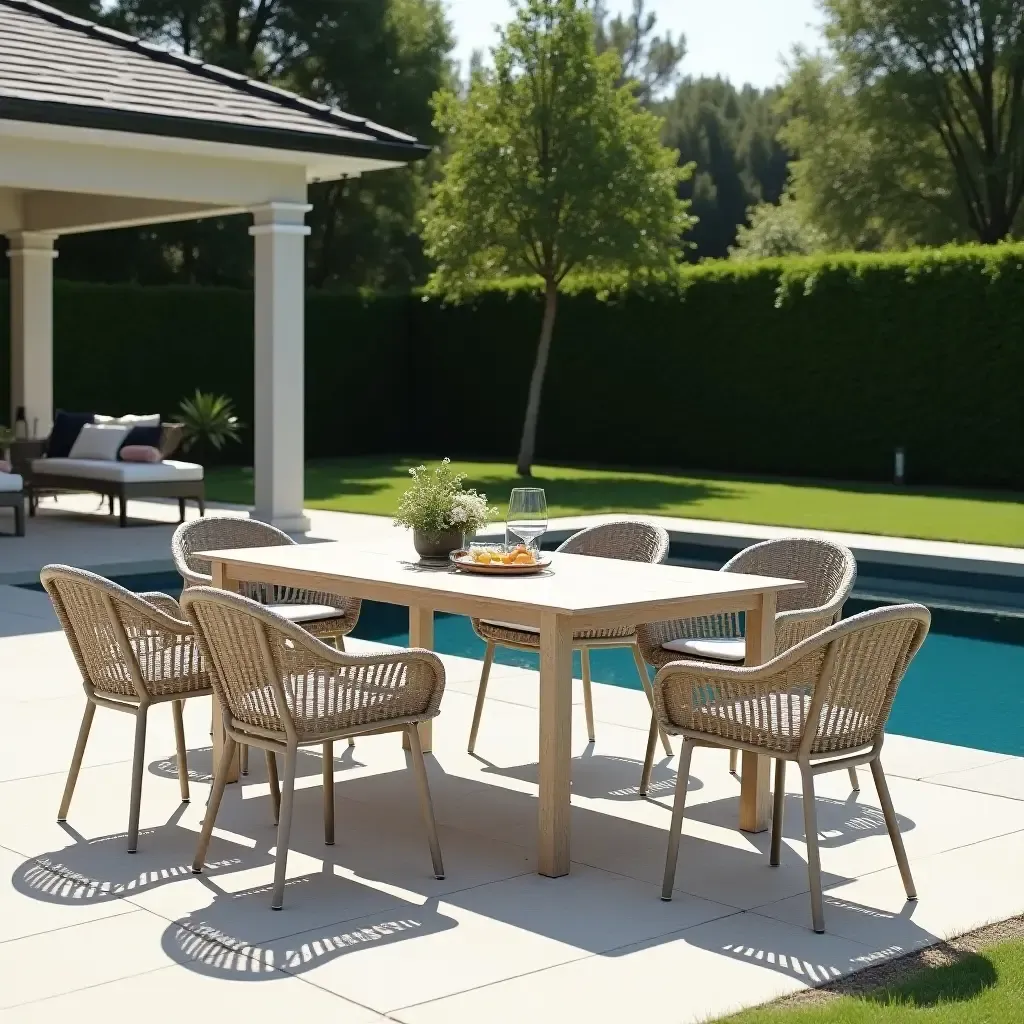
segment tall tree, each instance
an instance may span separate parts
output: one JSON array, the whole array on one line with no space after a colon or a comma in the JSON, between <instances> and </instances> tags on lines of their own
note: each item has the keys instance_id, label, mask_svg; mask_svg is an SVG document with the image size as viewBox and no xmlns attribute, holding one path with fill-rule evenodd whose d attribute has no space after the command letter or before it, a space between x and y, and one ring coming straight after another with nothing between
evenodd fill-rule
<instances>
[{"instance_id":1,"label":"tall tree","mask_svg":"<svg viewBox=\"0 0 1024 1024\"><path fill-rule=\"evenodd\" d=\"M698 222L689 238L693 245L688 254L691 259L724 258L736 240L737 226L745 221L748 208L763 202L776 203L786 188L788 151L775 139L783 118L774 110L777 97L774 90L761 91L749 85L739 89L720 77L682 80L672 98L656 105L655 110L665 118L663 140L681 153L681 160L695 164L694 177L680 186L682 198L690 200Z\"/></svg>"},{"instance_id":2,"label":"tall tree","mask_svg":"<svg viewBox=\"0 0 1024 1024\"><path fill-rule=\"evenodd\" d=\"M641 103L648 104L676 81L681 63L686 53L685 37L681 35L674 39L670 32L664 35L656 34L657 14L647 9L646 0L632 0L632 9L630 15L619 14L609 19L605 0L594 0L595 47L599 55L611 48L618 53L621 63L620 86L631 82Z\"/></svg>"},{"instance_id":3,"label":"tall tree","mask_svg":"<svg viewBox=\"0 0 1024 1024\"><path fill-rule=\"evenodd\" d=\"M882 119L849 74L826 57L797 52L791 64L783 99L786 117L778 137L797 157L790 165L792 191L801 213L827 237L831 248L869 250L940 244L971 236L952 170L935 133L926 123L911 117Z\"/></svg>"},{"instance_id":4,"label":"tall tree","mask_svg":"<svg viewBox=\"0 0 1024 1024\"><path fill-rule=\"evenodd\" d=\"M515 19L504 29L493 55L494 71L480 70L464 99L448 89L436 97L436 123L452 149L442 177L434 186L424 222L427 252L437 262L431 285L441 293L456 294L489 277L536 275L544 282L544 311L517 460L518 472L531 474L542 391L556 319L559 288L570 272L611 267L642 269L670 266L678 252L679 238L692 221L675 189L689 169L678 167L678 154L660 144L660 120L640 107L631 86L617 86L621 67L616 53L596 54L592 18L582 0L517 0Z\"/></svg>"},{"instance_id":5,"label":"tall tree","mask_svg":"<svg viewBox=\"0 0 1024 1024\"><path fill-rule=\"evenodd\" d=\"M902 130L904 126L918 126L941 149L971 232L983 243L997 242L1009 236L1024 199L1024 0L819 0L825 17L825 35L838 63L855 89L859 114L878 130Z\"/></svg>"}]
</instances>

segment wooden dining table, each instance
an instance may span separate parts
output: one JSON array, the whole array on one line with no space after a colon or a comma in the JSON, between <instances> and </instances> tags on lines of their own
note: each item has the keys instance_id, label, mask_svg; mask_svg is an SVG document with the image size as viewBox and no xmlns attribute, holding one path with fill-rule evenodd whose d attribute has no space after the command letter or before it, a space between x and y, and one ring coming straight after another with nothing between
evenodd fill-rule
<instances>
[{"instance_id":1,"label":"wooden dining table","mask_svg":"<svg viewBox=\"0 0 1024 1024\"><path fill-rule=\"evenodd\" d=\"M773 656L777 593L805 586L799 581L560 553L551 554L551 567L535 575L503 577L465 573L446 566L438 568L389 551L336 542L208 552L215 587L236 591L242 581L322 591L409 607L410 647L433 649L434 611L519 623L540 630L538 871L553 878L570 872L570 821L573 634L578 631L728 612L746 613L746 664L759 664ZM750 832L764 831L770 824L771 808L768 758L746 751L742 756L739 827ZM222 730L214 726L214 764L218 764ZM431 726L420 727L424 751L431 750ZM237 777L237 763L228 779Z\"/></svg>"}]
</instances>

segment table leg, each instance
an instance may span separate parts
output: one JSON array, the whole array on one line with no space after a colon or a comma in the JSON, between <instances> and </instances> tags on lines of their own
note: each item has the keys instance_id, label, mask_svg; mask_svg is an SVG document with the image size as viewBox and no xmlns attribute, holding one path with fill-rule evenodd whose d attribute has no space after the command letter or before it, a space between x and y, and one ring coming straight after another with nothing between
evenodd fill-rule
<instances>
[{"instance_id":1,"label":"table leg","mask_svg":"<svg viewBox=\"0 0 1024 1024\"><path fill-rule=\"evenodd\" d=\"M770 758L744 750L742 757L739 829L749 832L762 832L769 828L771 820ZM755 609L747 611L745 637L746 665L760 665L774 657L776 600L774 592L761 596Z\"/></svg>"},{"instance_id":2,"label":"table leg","mask_svg":"<svg viewBox=\"0 0 1024 1024\"><path fill-rule=\"evenodd\" d=\"M558 877L569 873L570 861L571 728L572 710L572 631L570 619L553 614L544 614L541 621L540 642L539 814L538 855L538 872L545 876Z\"/></svg>"},{"instance_id":3,"label":"table leg","mask_svg":"<svg viewBox=\"0 0 1024 1024\"><path fill-rule=\"evenodd\" d=\"M212 752L214 772L220 764L226 737L223 725L221 707L215 694L212 698ZM236 590L235 584L227 578L225 564L214 561L211 569L213 586L225 590ZM226 780L227 783L237 782L240 776L240 765L238 747L236 743L234 755L230 762Z\"/></svg>"},{"instance_id":4,"label":"table leg","mask_svg":"<svg viewBox=\"0 0 1024 1024\"><path fill-rule=\"evenodd\" d=\"M433 609L411 606L409 610L410 636L410 647L433 650L434 642L433 634L434 620ZM422 722L418 727L421 745L423 752L428 754L432 749L432 721ZM409 750L408 734L403 731L403 748Z\"/></svg>"}]
</instances>

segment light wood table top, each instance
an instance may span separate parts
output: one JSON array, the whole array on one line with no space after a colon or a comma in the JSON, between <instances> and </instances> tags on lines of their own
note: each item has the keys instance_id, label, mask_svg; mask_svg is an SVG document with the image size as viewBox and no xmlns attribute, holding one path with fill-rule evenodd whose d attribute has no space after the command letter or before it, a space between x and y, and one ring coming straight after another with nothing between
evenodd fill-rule
<instances>
[{"instance_id":1,"label":"light wood table top","mask_svg":"<svg viewBox=\"0 0 1024 1024\"><path fill-rule=\"evenodd\" d=\"M570 857L569 841L572 637L574 632L740 610L747 613L747 664L760 664L773 654L776 594L805 586L799 581L558 553L553 554L550 569L532 576L501 577L463 573L448 567L434 567L387 552L342 542L206 552L216 586L234 590L241 581L299 587L409 606L411 647L433 648L433 611L512 621L540 629L539 871L552 876L568 873ZM740 826L753 832L766 829L771 816L767 758L744 755ZM424 750L431 749L429 722L423 730Z\"/></svg>"}]
</instances>

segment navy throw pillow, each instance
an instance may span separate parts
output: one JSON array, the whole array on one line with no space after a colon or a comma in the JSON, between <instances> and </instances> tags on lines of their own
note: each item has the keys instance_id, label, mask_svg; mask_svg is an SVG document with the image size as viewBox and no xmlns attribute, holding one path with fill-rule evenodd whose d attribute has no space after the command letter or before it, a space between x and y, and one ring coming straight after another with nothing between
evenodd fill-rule
<instances>
[{"instance_id":1,"label":"navy throw pillow","mask_svg":"<svg viewBox=\"0 0 1024 1024\"><path fill-rule=\"evenodd\" d=\"M130 445L141 445L160 449L162 437L162 426L136 426L131 429L120 448Z\"/></svg>"},{"instance_id":2,"label":"navy throw pillow","mask_svg":"<svg viewBox=\"0 0 1024 1024\"><path fill-rule=\"evenodd\" d=\"M94 422L95 413L77 413L57 410L47 445L46 456L50 458L67 458L83 426Z\"/></svg>"}]
</instances>

